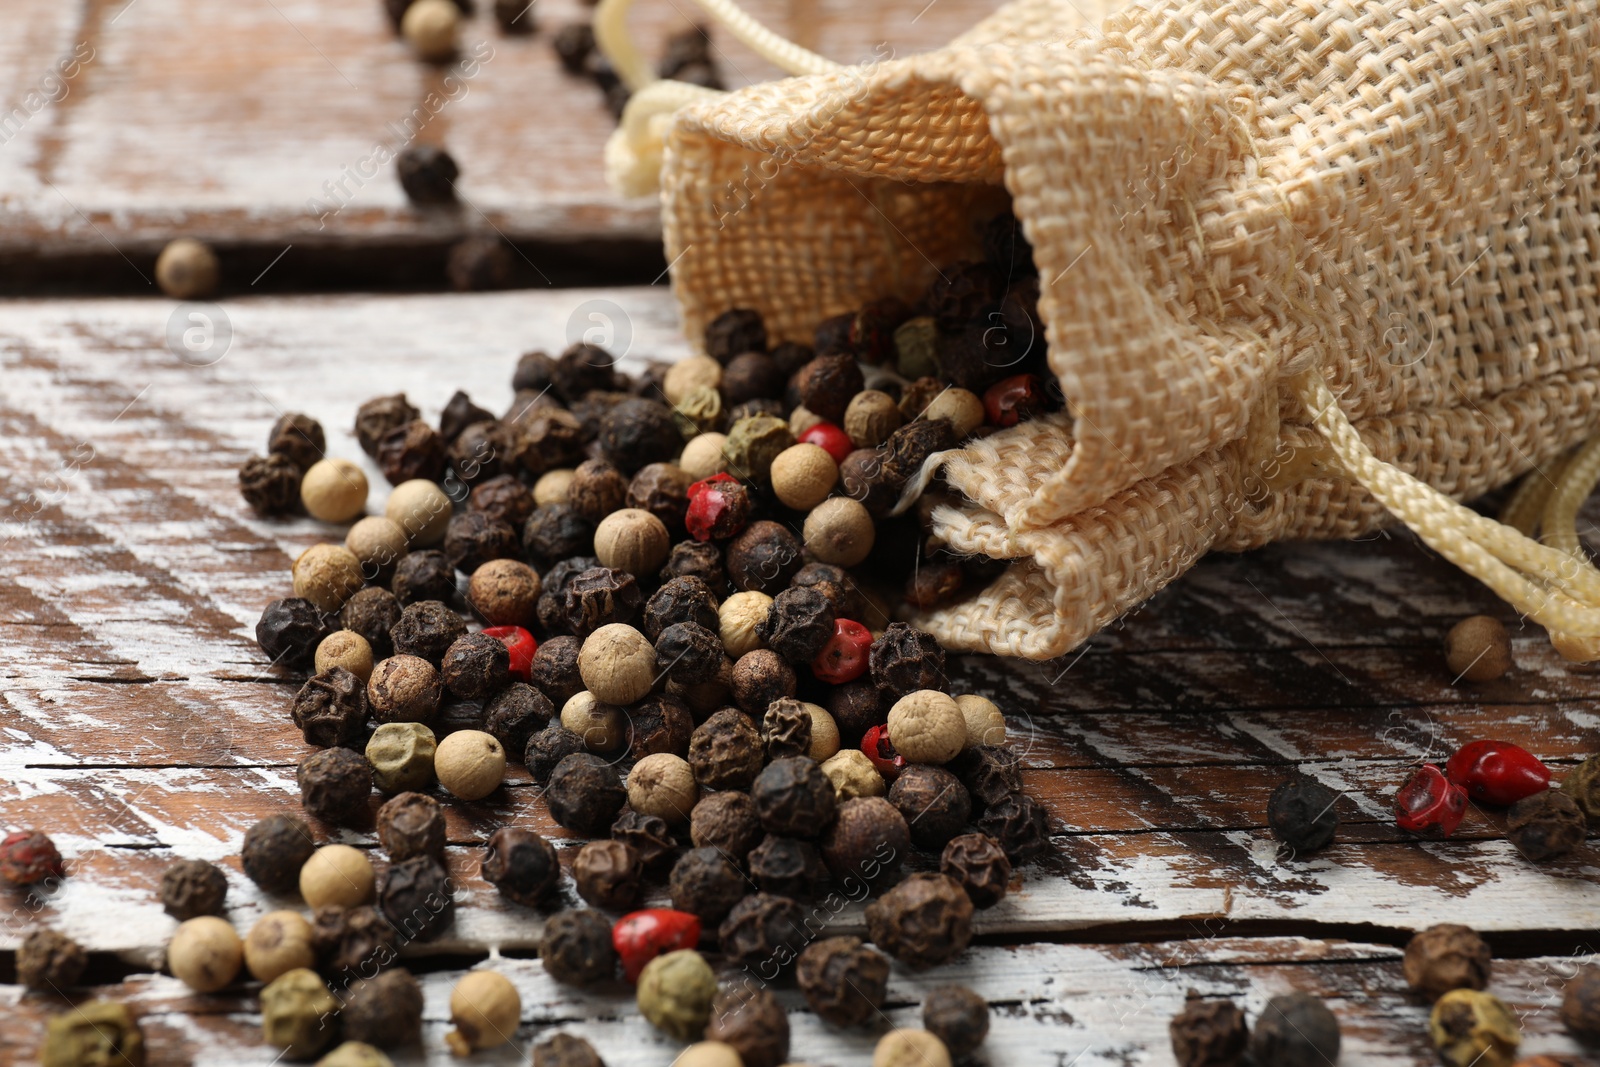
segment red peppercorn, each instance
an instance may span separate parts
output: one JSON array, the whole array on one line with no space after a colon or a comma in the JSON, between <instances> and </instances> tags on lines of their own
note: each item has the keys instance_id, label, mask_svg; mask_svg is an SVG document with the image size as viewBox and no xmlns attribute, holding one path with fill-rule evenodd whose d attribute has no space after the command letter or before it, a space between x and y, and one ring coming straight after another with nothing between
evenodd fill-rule
<instances>
[{"instance_id":1,"label":"red peppercorn","mask_svg":"<svg viewBox=\"0 0 1600 1067\"><path fill-rule=\"evenodd\" d=\"M810 443L821 447L832 457L836 464L843 463L845 459L855 447L849 437L841 427L829 422L820 422L810 428L799 436L800 443Z\"/></svg>"},{"instance_id":2,"label":"red peppercorn","mask_svg":"<svg viewBox=\"0 0 1600 1067\"><path fill-rule=\"evenodd\" d=\"M1489 740L1472 741L1458 750L1447 760L1446 771L1449 780L1465 789L1472 800L1507 807L1526 797L1545 791L1549 787L1551 771L1528 751L1508 742Z\"/></svg>"},{"instance_id":3,"label":"red peppercorn","mask_svg":"<svg viewBox=\"0 0 1600 1067\"><path fill-rule=\"evenodd\" d=\"M850 619L836 619L832 636L812 661L811 668L816 678L829 684L840 685L856 679L866 672L869 665L869 653L873 638L871 632L863 625Z\"/></svg>"},{"instance_id":4,"label":"red peppercorn","mask_svg":"<svg viewBox=\"0 0 1600 1067\"><path fill-rule=\"evenodd\" d=\"M538 647L537 641L527 629L512 625L487 627L482 631L484 635L497 639L505 645L510 655L510 675L516 681L531 682L531 664Z\"/></svg>"},{"instance_id":5,"label":"red peppercorn","mask_svg":"<svg viewBox=\"0 0 1600 1067\"><path fill-rule=\"evenodd\" d=\"M1400 828L1415 832L1437 827L1446 837L1457 828L1465 815L1468 799L1466 791L1446 778L1440 768L1430 763L1422 766L1400 789L1396 799L1396 823Z\"/></svg>"},{"instance_id":6,"label":"red peppercorn","mask_svg":"<svg viewBox=\"0 0 1600 1067\"><path fill-rule=\"evenodd\" d=\"M38 831L16 831L7 835L0 843L0 877L14 885L22 886L35 884L48 878L61 878L64 874L62 857L48 836Z\"/></svg>"},{"instance_id":7,"label":"red peppercorn","mask_svg":"<svg viewBox=\"0 0 1600 1067\"><path fill-rule=\"evenodd\" d=\"M1020 374L1002 380L989 388L984 395L984 404L987 421L994 426L1009 427L1044 410L1047 404L1042 381L1036 374Z\"/></svg>"},{"instance_id":8,"label":"red peppercorn","mask_svg":"<svg viewBox=\"0 0 1600 1067\"><path fill-rule=\"evenodd\" d=\"M689 503L684 524L696 541L725 540L734 537L743 530L749 519L749 503L747 490L738 480L724 471L691 485L688 491Z\"/></svg>"},{"instance_id":9,"label":"red peppercorn","mask_svg":"<svg viewBox=\"0 0 1600 1067\"><path fill-rule=\"evenodd\" d=\"M887 725L876 725L867 730L862 738L861 749L886 781L893 781L907 766L907 760L895 750L889 738Z\"/></svg>"},{"instance_id":10,"label":"red peppercorn","mask_svg":"<svg viewBox=\"0 0 1600 1067\"><path fill-rule=\"evenodd\" d=\"M625 915L613 927L613 945L622 963L627 981L635 983L645 966L659 955L677 950L694 948L698 943L701 931L701 920L691 913L669 909L646 909Z\"/></svg>"}]
</instances>

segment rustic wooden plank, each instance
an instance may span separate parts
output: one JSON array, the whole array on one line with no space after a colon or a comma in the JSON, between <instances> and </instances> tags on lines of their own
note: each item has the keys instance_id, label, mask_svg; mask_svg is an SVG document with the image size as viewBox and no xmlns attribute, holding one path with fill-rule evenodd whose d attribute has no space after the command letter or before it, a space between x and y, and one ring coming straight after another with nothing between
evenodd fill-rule
<instances>
[{"instance_id":1,"label":"rustic wooden plank","mask_svg":"<svg viewBox=\"0 0 1600 1067\"><path fill-rule=\"evenodd\" d=\"M978 1062L1022 1066L1171 1064L1166 1025L1189 993L1236 998L1253 1021L1271 996L1296 990L1323 996L1340 1020L1343 1036L1342 1064L1409 1065L1433 1062L1426 1027L1428 1007L1407 992L1399 973L1398 952L1388 946L1281 938L1243 940L1202 934L1199 939L1144 945L1047 945L975 948L955 964L963 979L990 1000L992 1025ZM624 989L587 994L551 983L535 959L497 958L485 964L512 978L523 999L523 1021L513 1048L477 1055L473 1061L496 1064L527 1063L529 1046L559 1029L588 1036L612 1067L667 1067L679 1048L643 1023ZM259 1016L249 991L194 997L171 978L141 976L99 992L125 1001L142 1016L153 1064L272 1064L276 1053L260 1045ZM1524 1033L1523 1052L1578 1057L1591 1054L1562 1030L1556 1011L1561 983L1584 957L1543 956L1496 962L1490 989L1518 1014ZM819 1022L792 987L775 989L790 1022L792 1055L817 1063L865 1063L878 1034L841 1032ZM0 998L14 1024L0 1029L0 1060L25 1061L37 1046L45 1017L65 1004L0 986ZM425 1020L423 1046L395 1057L397 1065L444 1064L449 992L463 972L451 968L424 974ZM922 996L949 978L945 968L919 975L895 968L882 1025L918 1026Z\"/></svg>"},{"instance_id":2,"label":"rustic wooden plank","mask_svg":"<svg viewBox=\"0 0 1600 1067\"><path fill-rule=\"evenodd\" d=\"M263 250L235 282L240 290L281 247L296 245L281 268L292 276L318 246L433 244L474 232L573 245L599 240L650 239L659 233L658 206L652 198L625 200L605 188L601 153L613 123L595 86L561 71L548 40L558 25L589 16L579 0L543 0L531 15L544 29L533 38L502 36L483 3L464 27L462 61L444 69L418 63L391 32L379 0L331 5L304 0L220 5L188 0L93 0L81 5L37 5L14 0L0 7L17 32L0 51L0 115L12 114L0 163L0 193L9 211L0 257L79 254L129 258L126 289L144 287L153 253L177 233ZM804 0L754 0L744 5L755 18L842 62L861 62L938 47L999 6L997 0L906 0L870 5ZM462 167L460 211L417 211L408 206L379 148L396 151L412 138L447 145ZM693 5L647 2L632 17L641 46L654 55L667 33L686 26L700 13ZM730 86L769 80L781 74L722 32L714 40ZM557 268L555 259L532 265L530 285Z\"/></svg>"}]
</instances>

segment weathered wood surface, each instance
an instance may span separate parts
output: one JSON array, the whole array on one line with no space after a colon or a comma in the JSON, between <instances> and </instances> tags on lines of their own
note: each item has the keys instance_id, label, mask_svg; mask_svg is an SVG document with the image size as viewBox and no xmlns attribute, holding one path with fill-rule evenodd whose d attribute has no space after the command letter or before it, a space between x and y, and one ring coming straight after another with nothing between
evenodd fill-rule
<instances>
[{"instance_id":1,"label":"weathered wood surface","mask_svg":"<svg viewBox=\"0 0 1600 1067\"><path fill-rule=\"evenodd\" d=\"M380 1L256 0L219 4L188 0L96 0L45 4L8 0L0 5L7 31L0 48L0 197L6 212L0 255L10 262L67 255L129 260L125 289L134 292L154 253L171 237L185 234L274 256L291 243L284 273L310 268L296 258L319 246L430 245L470 232L500 232L514 240L575 243L653 237L660 232L656 201L615 197L604 182L601 150L614 124L596 87L562 72L549 43L555 28L590 14L580 0L540 0L530 11L541 31L529 38L501 34L483 1L463 32L462 53L476 64L437 67L417 62L391 30ZM868 5L829 0L750 0L746 10L773 29L844 63L928 50L951 39L999 6L999 0L902 0ZM461 210L418 211L408 206L380 149L397 151L412 139L446 145L461 165ZM692 2L641 0L632 19L642 49L655 56L668 33L705 17ZM724 32L714 40L726 79L734 87L781 76ZM236 287L243 290L266 261L252 256Z\"/></svg>"},{"instance_id":2,"label":"weathered wood surface","mask_svg":"<svg viewBox=\"0 0 1600 1067\"><path fill-rule=\"evenodd\" d=\"M1027 752L1029 786L1052 810L1059 856L1024 872L1011 899L979 920L985 947L925 980L971 979L1002 1003L991 1063L1168 1062L1163 1025L1185 986L1247 991L1253 1007L1286 984L1332 992L1352 1027L1352 1062L1421 1062L1423 1008L1401 996L1391 948L1320 943L1301 967L1285 942L1249 936L1286 933L1395 945L1417 927L1448 919L1483 928L1507 957L1590 953L1600 921L1600 853L1593 843L1565 862L1534 868L1501 841L1502 813L1474 810L1454 839L1417 843L1391 825L1392 793L1412 765L1474 737L1504 736L1564 769L1600 747L1600 678L1557 659L1536 629L1516 630L1517 671L1488 686L1452 686L1438 647L1447 625L1474 610L1504 615L1490 595L1399 535L1358 544L1277 546L1245 557L1215 557L1081 652L1054 664L1005 664L970 656L951 665L955 686L993 694ZM210 857L229 869L231 916L242 928L271 906L236 868L241 833L262 814L296 807L292 766L308 751L286 718L294 679L268 670L250 635L262 605L288 588L288 562L307 545L341 532L313 522L259 522L238 501L234 471L281 410L308 410L330 429L329 453L362 459L348 428L355 405L373 393L404 390L432 417L457 385L491 409L506 406L514 355L531 347L557 348L599 312L635 358L681 355L671 303L662 287L453 297L268 299L224 303L233 345L221 358L175 356L164 341L171 303L126 299L0 305L0 823L47 827L68 855L71 875L53 895L1 894L0 952L13 948L32 923L49 922L87 943L109 968L150 968L174 925L153 901L158 874L176 856ZM508 820L558 835L521 771L489 802L450 807L451 864L462 898L451 938L414 955L429 976L430 1037L438 1038L453 966L486 950L532 955L539 913L502 904L476 874L477 845ZM135 974L122 991L151 1013L163 1062L266 1062L253 1040L249 997L184 998L168 980ZM1344 825L1336 846L1307 859L1281 854L1262 825L1267 793L1294 766L1341 790ZM536 961L515 960L532 1020L583 1019L615 1063L667 1064L672 1054L642 1032L622 1000L585 1001L546 986ZM0 998L28 1025L0 1030L0 1062L27 1061L46 1002L3 989ZM866 1044L823 1031L797 1009L797 1057L860 1063ZM1199 939L1195 968L1148 971L1164 947L1031 944L1052 941ZM1501 968L1507 999L1531 1004L1530 982L1554 964L1521 958ZM1526 1021L1549 1051L1565 1050L1544 1008ZM860 907L852 904L830 920L832 930L859 930ZM371 835L320 827L331 837L371 848ZM1124 1025L1127 998L1149 1006ZM1212 962L1217 937L1239 947Z\"/></svg>"}]
</instances>

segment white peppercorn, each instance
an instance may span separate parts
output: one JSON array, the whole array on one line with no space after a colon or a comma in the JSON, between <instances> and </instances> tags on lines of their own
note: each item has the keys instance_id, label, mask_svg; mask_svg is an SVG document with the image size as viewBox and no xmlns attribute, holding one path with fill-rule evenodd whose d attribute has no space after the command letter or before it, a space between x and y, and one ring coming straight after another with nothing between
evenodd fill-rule
<instances>
[{"instance_id":1,"label":"white peppercorn","mask_svg":"<svg viewBox=\"0 0 1600 1067\"><path fill-rule=\"evenodd\" d=\"M532 492L536 507L543 507L555 504L564 504L568 502L568 494L575 472L573 468L562 468L548 471L541 475L535 483Z\"/></svg>"},{"instance_id":2,"label":"white peppercorn","mask_svg":"<svg viewBox=\"0 0 1600 1067\"><path fill-rule=\"evenodd\" d=\"M821 769L834 786L836 797L841 802L859 797L881 797L886 794L887 784L868 756L858 748L843 749L833 756L822 762Z\"/></svg>"},{"instance_id":3,"label":"white peppercorn","mask_svg":"<svg viewBox=\"0 0 1600 1067\"><path fill-rule=\"evenodd\" d=\"M563 706L560 718L562 727L581 738L589 751L603 754L615 751L625 742L627 734L627 720L619 708L600 700L591 692L586 690L572 696Z\"/></svg>"},{"instance_id":4,"label":"white peppercorn","mask_svg":"<svg viewBox=\"0 0 1600 1067\"><path fill-rule=\"evenodd\" d=\"M443 540L453 513L453 506L449 498L437 484L430 480L418 478L401 482L392 489L385 506L385 516L401 528L415 547L426 548L440 544Z\"/></svg>"},{"instance_id":5,"label":"white peppercorn","mask_svg":"<svg viewBox=\"0 0 1600 1067\"><path fill-rule=\"evenodd\" d=\"M870 1067L951 1067L952 1062L948 1050L938 1038L926 1030L897 1029L890 1031L881 1038L874 1051Z\"/></svg>"},{"instance_id":6,"label":"white peppercorn","mask_svg":"<svg viewBox=\"0 0 1600 1067\"><path fill-rule=\"evenodd\" d=\"M680 405L692 391L699 388L718 388L722 379L722 365L708 356L695 355L680 361L669 368L662 381L662 391L670 404Z\"/></svg>"},{"instance_id":7,"label":"white peppercorn","mask_svg":"<svg viewBox=\"0 0 1600 1067\"><path fill-rule=\"evenodd\" d=\"M471 971L457 983L450 998L451 1021L455 1028L444 1039L454 1055L465 1056L475 1051L496 1048L512 1041L521 1020L521 1000L516 988L505 976L494 971Z\"/></svg>"},{"instance_id":8,"label":"white peppercorn","mask_svg":"<svg viewBox=\"0 0 1600 1067\"><path fill-rule=\"evenodd\" d=\"M366 516L355 523L346 534L345 545L361 564L363 576L369 580L390 574L398 560L410 551L406 533L396 522L384 516Z\"/></svg>"},{"instance_id":9,"label":"white peppercorn","mask_svg":"<svg viewBox=\"0 0 1600 1067\"><path fill-rule=\"evenodd\" d=\"M309 968L315 966L314 932L311 924L295 910L279 910L265 914L254 924L244 940L243 949L244 961L252 976L261 981L268 982L296 968Z\"/></svg>"},{"instance_id":10,"label":"white peppercorn","mask_svg":"<svg viewBox=\"0 0 1600 1067\"><path fill-rule=\"evenodd\" d=\"M365 683L369 682L374 666L373 653L370 645L365 638L349 630L338 630L326 637L318 644L314 657L314 671L319 674L336 667L345 669Z\"/></svg>"},{"instance_id":11,"label":"white peppercorn","mask_svg":"<svg viewBox=\"0 0 1600 1067\"><path fill-rule=\"evenodd\" d=\"M401 32L418 58L431 62L442 62L451 58L456 50L461 11L452 0L417 0L406 9L401 21Z\"/></svg>"},{"instance_id":12,"label":"white peppercorn","mask_svg":"<svg viewBox=\"0 0 1600 1067\"><path fill-rule=\"evenodd\" d=\"M324 543L309 547L296 558L292 568L294 595L308 600L322 612L336 612L363 584L361 566L354 554L341 545Z\"/></svg>"},{"instance_id":13,"label":"white peppercorn","mask_svg":"<svg viewBox=\"0 0 1600 1067\"><path fill-rule=\"evenodd\" d=\"M658 817L673 825L686 825L698 799L699 790L689 763L680 756L665 752L648 755L638 761L627 777L628 804L637 812Z\"/></svg>"},{"instance_id":14,"label":"white peppercorn","mask_svg":"<svg viewBox=\"0 0 1600 1067\"><path fill-rule=\"evenodd\" d=\"M719 432L709 432L696 435L685 444L678 461L678 466L691 478L697 482L727 469L726 449L727 445L727 436Z\"/></svg>"},{"instance_id":15,"label":"white peppercorn","mask_svg":"<svg viewBox=\"0 0 1600 1067\"><path fill-rule=\"evenodd\" d=\"M220 267L217 257L209 246L193 238L179 238L168 243L158 257L155 270L156 281L163 293L177 300L198 300L214 294L219 283Z\"/></svg>"},{"instance_id":16,"label":"white peppercorn","mask_svg":"<svg viewBox=\"0 0 1600 1067\"><path fill-rule=\"evenodd\" d=\"M671 537L663 521L651 512L638 508L624 508L608 514L596 527L594 538L594 554L603 566L641 576L648 576L658 572L671 549Z\"/></svg>"},{"instance_id":17,"label":"white peppercorn","mask_svg":"<svg viewBox=\"0 0 1600 1067\"><path fill-rule=\"evenodd\" d=\"M831 714L819 705L807 702L805 706L811 717L811 727L809 748L806 754L820 764L830 759L840 751L841 743L841 735L836 722Z\"/></svg>"},{"instance_id":18,"label":"white peppercorn","mask_svg":"<svg viewBox=\"0 0 1600 1067\"><path fill-rule=\"evenodd\" d=\"M597 699L608 704L628 705L647 696L656 681L656 652L651 642L638 629L623 623L611 623L597 629L584 640L578 659L579 672L587 689Z\"/></svg>"},{"instance_id":19,"label":"white peppercorn","mask_svg":"<svg viewBox=\"0 0 1600 1067\"><path fill-rule=\"evenodd\" d=\"M489 733L477 730L460 730L446 736L438 745L434 760L434 771L441 785L452 794L464 800L475 801L486 797L499 787L504 777L507 758L503 745Z\"/></svg>"},{"instance_id":20,"label":"white peppercorn","mask_svg":"<svg viewBox=\"0 0 1600 1067\"><path fill-rule=\"evenodd\" d=\"M772 463L770 474L773 491L783 504L796 510L807 511L815 507L828 497L838 480L838 466L826 450L813 443L801 443L792 446L779 453Z\"/></svg>"},{"instance_id":21,"label":"white peppercorn","mask_svg":"<svg viewBox=\"0 0 1600 1067\"><path fill-rule=\"evenodd\" d=\"M349 522L363 513L368 493L367 478L359 466L347 460L338 458L325 458L312 465L305 473L301 482L301 500L308 513L319 520L335 523Z\"/></svg>"},{"instance_id":22,"label":"white peppercorn","mask_svg":"<svg viewBox=\"0 0 1600 1067\"><path fill-rule=\"evenodd\" d=\"M891 707L887 721L889 738L896 751L909 762L942 764L952 759L964 749L967 737L966 721L956 701L948 695L934 690L917 690L901 698Z\"/></svg>"},{"instance_id":23,"label":"white peppercorn","mask_svg":"<svg viewBox=\"0 0 1600 1067\"><path fill-rule=\"evenodd\" d=\"M190 988L201 993L215 992L230 984L238 974L243 957L243 947L232 925L222 918L214 916L201 916L186 921L180 925L169 943L167 951L167 965L172 974Z\"/></svg>"},{"instance_id":24,"label":"white peppercorn","mask_svg":"<svg viewBox=\"0 0 1600 1067\"><path fill-rule=\"evenodd\" d=\"M1006 724L1003 714L995 703L981 696L973 694L962 694L954 698L966 724L967 737L963 748L968 749L983 745L1004 745L1006 738Z\"/></svg>"},{"instance_id":25,"label":"white peppercorn","mask_svg":"<svg viewBox=\"0 0 1600 1067\"><path fill-rule=\"evenodd\" d=\"M372 865L362 851L349 845L333 844L320 847L302 867L298 877L301 896L312 909L329 905L351 908L370 903L373 898L376 878Z\"/></svg>"},{"instance_id":26,"label":"white peppercorn","mask_svg":"<svg viewBox=\"0 0 1600 1067\"><path fill-rule=\"evenodd\" d=\"M843 429L857 448L873 448L883 443L901 424L902 418L897 401L886 393L871 388L856 394L849 402L844 415Z\"/></svg>"},{"instance_id":27,"label":"white peppercorn","mask_svg":"<svg viewBox=\"0 0 1600 1067\"><path fill-rule=\"evenodd\" d=\"M982 399L968 390L952 386L941 391L928 405L923 417L931 420L943 418L952 423L957 439L964 439L984 423L985 415Z\"/></svg>"},{"instance_id":28,"label":"white peppercorn","mask_svg":"<svg viewBox=\"0 0 1600 1067\"><path fill-rule=\"evenodd\" d=\"M757 631L771 610L773 598L762 592L751 590L736 593L724 600L718 609L719 633L727 654L736 660L765 646Z\"/></svg>"},{"instance_id":29,"label":"white peppercorn","mask_svg":"<svg viewBox=\"0 0 1600 1067\"><path fill-rule=\"evenodd\" d=\"M871 516L863 504L849 497L833 497L824 501L808 513L803 526L804 547L819 561L847 568L857 566L867 558L875 543L876 529Z\"/></svg>"}]
</instances>

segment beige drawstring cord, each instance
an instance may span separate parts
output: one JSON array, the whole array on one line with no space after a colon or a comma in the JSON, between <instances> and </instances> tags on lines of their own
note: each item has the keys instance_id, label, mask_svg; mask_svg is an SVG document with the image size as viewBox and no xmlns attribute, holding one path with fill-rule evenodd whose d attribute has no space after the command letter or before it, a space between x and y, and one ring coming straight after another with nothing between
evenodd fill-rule
<instances>
[{"instance_id":1,"label":"beige drawstring cord","mask_svg":"<svg viewBox=\"0 0 1600 1067\"><path fill-rule=\"evenodd\" d=\"M632 93L617 129L608 140L605 150L606 180L619 194L642 197L658 191L664 143L674 113L688 104L721 95L720 91L677 81L657 78L627 29L627 15L633 0L601 0L594 15L595 42ZM829 73L841 66L790 41L761 25L731 0L696 0L709 16L754 53L791 75Z\"/></svg>"},{"instance_id":2,"label":"beige drawstring cord","mask_svg":"<svg viewBox=\"0 0 1600 1067\"><path fill-rule=\"evenodd\" d=\"M1584 558L1576 531L1576 512L1600 478L1600 437L1582 446L1553 478L1536 472L1528 477L1541 484L1521 486L1506 509L1507 524L1484 517L1372 454L1340 407L1319 370L1311 370L1296 380L1296 391L1343 473L1369 490L1385 508L1419 535L1423 541L1548 631L1553 645L1566 658L1588 663L1600 658L1600 573ZM1533 540L1529 526L1536 520L1550 545Z\"/></svg>"}]
</instances>

